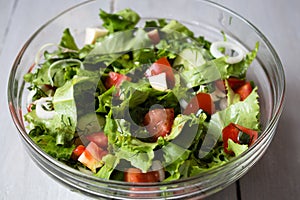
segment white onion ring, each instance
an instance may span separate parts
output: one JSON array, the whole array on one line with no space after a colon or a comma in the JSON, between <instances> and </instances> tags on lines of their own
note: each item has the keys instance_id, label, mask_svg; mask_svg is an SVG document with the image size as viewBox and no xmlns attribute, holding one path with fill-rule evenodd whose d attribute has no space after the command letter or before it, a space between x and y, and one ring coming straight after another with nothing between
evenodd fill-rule
<instances>
[{"instance_id":1,"label":"white onion ring","mask_svg":"<svg viewBox=\"0 0 300 200\"><path fill-rule=\"evenodd\" d=\"M47 120L48 119L52 119L56 113L56 112L52 110L53 111L48 111L42 108L44 107L47 102L48 101L52 101L52 98L50 97L44 97L40 99L35 102L36 106L36 114L39 118Z\"/></svg>"},{"instance_id":2,"label":"white onion ring","mask_svg":"<svg viewBox=\"0 0 300 200\"><path fill-rule=\"evenodd\" d=\"M239 62L243 60L245 56L245 52L243 51L241 47L240 47L236 44L225 41L218 41L212 43L210 49L211 54L216 58L218 58L223 57L227 55L225 55L219 51L219 48L224 48L228 50L233 50L238 54L235 56L229 56L226 60L227 63L230 64L234 64Z\"/></svg>"},{"instance_id":3,"label":"white onion ring","mask_svg":"<svg viewBox=\"0 0 300 200\"><path fill-rule=\"evenodd\" d=\"M50 83L51 86L54 86L54 83L52 79L51 72L52 68L53 68L60 65L60 64L65 63L72 62L80 64L80 69L83 69L84 71L84 66L82 62L80 60L76 59L74 59L70 58L70 59L59 60L55 62L50 65L48 71L48 75L47 73Z\"/></svg>"},{"instance_id":4,"label":"white onion ring","mask_svg":"<svg viewBox=\"0 0 300 200\"><path fill-rule=\"evenodd\" d=\"M54 43L48 43L44 45L38 50L38 51L35 57L35 64L38 65L40 61L40 59L42 55L43 50L44 50L49 47L53 46L61 49L65 52L79 52L76 50L74 50L63 47L58 45Z\"/></svg>"}]
</instances>

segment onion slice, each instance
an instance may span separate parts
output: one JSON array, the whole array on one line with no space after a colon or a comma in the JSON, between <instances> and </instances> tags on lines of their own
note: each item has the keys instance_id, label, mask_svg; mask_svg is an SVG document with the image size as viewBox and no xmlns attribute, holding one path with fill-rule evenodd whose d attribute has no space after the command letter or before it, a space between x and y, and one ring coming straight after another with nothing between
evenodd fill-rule
<instances>
[{"instance_id":1,"label":"onion slice","mask_svg":"<svg viewBox=\"0 0 300 200\"><path fill-rule=\"evenodd\" d=\"M219 48L224 48L227 50L232 50L236 52L238 54L235 56L228 56L228 58L226 60L227 63L230 64L234 64L239 62L243 60L245 56L245 52L243 51L241 47L240 47L236 44L225 41L218 41L212 43L210 49L211 54L216 58L227 56L220 52Z\"/></svg>"},{"instance_id":2,"label":"onion slice","mask_svg":"<svg viewBox=\"0 0 300 200\"><path fill-rule=\"evenodd\" d=\"M77 59L76 59L68 58L70 59L59 60L53 63L49 66L48 73L47 73L50 83L51 86L54 86L54 83L52 79L51 70L52 70L56 67L61 67L62 64L70 62L77 63L80 65L80 69L84 69L83 70L85 69L83 64L82 61L81 61Z\"/></svg>"},{"instance_id":3,"label":"onion slice","mask_svg":"<svg viewBox=\"0 0 300 200\"><path fill-rule=\"evenodd\" d=\"M48 101L52 101L52 98L50 97L44 97L40 99L35 102L36 106L36 114L39 118L47 120L48 119L52 119L56 113L54 110L49 111L44 109L43 107L47 107Z\"/></svg>"},{"instance_id":4,"label":"onion slice","mask_svg":"<svg viewBox=\"0 0 300 200\"><path fill-rule=\"evenodd\" d=\"M44 50L45 50L49 47L55 47L59 48L65 52L79 52L76 50L74 50L63 47L54 43L48 43L44 45L40 48L35 56L35 65L38 65L40 61L40 59L43 54Z\"/></svg>"}]
</instances>

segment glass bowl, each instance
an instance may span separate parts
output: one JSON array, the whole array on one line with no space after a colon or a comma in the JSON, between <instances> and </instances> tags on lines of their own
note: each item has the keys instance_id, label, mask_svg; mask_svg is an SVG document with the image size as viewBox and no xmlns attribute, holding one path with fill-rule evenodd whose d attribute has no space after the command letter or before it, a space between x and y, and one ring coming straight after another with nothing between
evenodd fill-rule
<instances>
[{"instance_id":1,"label":"glass bowl","mask_svg":"<svg viewBox=\"0 0 300 200\"><path fill-rule=\"evenodd\" d=\"M146 198L159 199L196 199L206 197L223 189L243 176L262 156L272 141L283 107L285 88L285 77L281 62L276 52L268 40L261 32L245 19L232 11L212 2L203 0L184 0L178 1L166 0L154 4L152 0L137 1L133 0L121 0L115 1L91 0L80 4L69 9L50 20L34 33L25 44L17 56L12 68L8 85L8 101L11 115L24 145L29 154L41 169L58 181L68 186L73 190L77 190L85 194L97 197L120 199L142 199ZM197 34L205 36L208 41L223 40L223 35L219 33L221 29L226 35L228 40L240 44L245 50L251 50L256 42L260 43L258 55L250 67L247 74L248 79L253 80L259 89L261 111L260 115L262 128L262 132L255 144L242 154L228 163L210 171L190 178L168 182L135 184L123 182L106 180L87 175L64 164L54 159L41 150L29 137L25 127L22 113L26 113L26 102L27 92L23 77L28 71L34 62L35 56L43 44L50 43L57 43L60 39L63 30L67 27L71 29L75 38L83 38L85 27L94 27L100 25L98 14L100 8L108 12L120 10L129 7L140 14L143 20L159 18L175 19L183 23ZM84 41L75 41L82 45Z\"/></svg>"}]
</instances>

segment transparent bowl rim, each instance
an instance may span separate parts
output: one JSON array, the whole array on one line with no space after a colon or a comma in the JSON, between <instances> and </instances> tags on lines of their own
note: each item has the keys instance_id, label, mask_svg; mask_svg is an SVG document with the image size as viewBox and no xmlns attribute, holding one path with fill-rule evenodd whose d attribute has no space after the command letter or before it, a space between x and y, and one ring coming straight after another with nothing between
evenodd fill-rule
<instances>
[{"instance_id":1,"label":"transparent bowl rim","mask_svg":"<svg viewBox=\"0 0 300 200\"><path fill-rule=\"evenodd\" d=\"M129 183L120 181L101 179L97 177L85 174L58 161L41 150L30 138L23 125L21 120L18 117L19 113L18 108L13 108L14 102L13 93L12 89L14 84L14 78L20 62L27 48L37 35L50 24L57 19L72 10L89 3L94 2L98 0L87 0L65 10L48 21L35 31L32 35L26 42L18 54L13 64L9 78L8 87L8 99L9 109L14 123L22 137L31 148L50 163L55 166L59 167L59 168L75 175L78 177L96 181L105 184L112 184L128 186L164 186L182 183L184 183L195 180L206 180L202 177L208 177L212 174L222 171L230 166L235 165L242 159L246 158L254 152L258 147L258 146L265 137L270 137L269 134L276 124L280 117L284 106L286 85L285 74L281 60L272 45L262 32L246 19L234 11L218 3L208 0L193 0L196 2L201 2L214 7L232 15L233 16L242 21L254 31L266 44L277 64L277 68L281 77L281 92L276 103L273 116L256 142L248 150L237 157L234 158L229 162L208 171L192 177L180 179L175 181L154 183Z\"/></svg>"}]
</instances>

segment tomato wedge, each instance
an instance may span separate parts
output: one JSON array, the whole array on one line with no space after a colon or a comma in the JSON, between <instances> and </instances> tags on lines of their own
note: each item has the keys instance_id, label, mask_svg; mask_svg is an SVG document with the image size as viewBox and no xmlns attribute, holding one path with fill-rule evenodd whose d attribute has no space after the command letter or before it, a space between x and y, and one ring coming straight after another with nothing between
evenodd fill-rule
<instances>
[{"instance_id":1,"label":"tomato wedge","mask_svg":"<svg viewBox=\"0 0 300 200\"><path fill-rule=\"evenodd\" d=\"M146 77L148 77L156 75L163 73L166 73L167 84L169 88L173 88L175 85L175 78L172 67L171 66L167 58L165 57L163 57L154 62L146 72Z\"/></svg>"},{"instance_id":2,"label":"tomato wedge","mask_svg":"<svg viewBox=\"0 0 300 200\"><path fill-rule=\"evenodd\" d=\"M240 97L241 101L245 100L251 93L252 91L252 87L250 83L251 82L246 82L245 84L238 88L235 92L240 95Z\"/></svg>"},{"instance_id":3,"label":"tomato wedge","mask_svg":"<svg viewBox=\"0 0 300 200\"><path fill-rule=\"evenodd\" d=\"M249 136L249 140L248 145L249 146L253 145L256 140L257 140L258 136L258 132L254 130L232 123L231 123L222 129L222 136L224 147L224 151L229 154L232 154L233 152L227 150L228 146L228 139L230 139L234 142L240 144L241 144L240 138L240 134L243 133L248 135Z\"/></svg>"},{"instance_id":4,"label":"tomato wedge","mask_svg":"<svg viewBox=\"0 0 300 200\"><path fill-rule=\"evenodd\" d=\"M129 81L131 80L128 76L114 72L109 72L108 76L105 81L105 87L108 89L112 87L113 86L119 87L120 86L122 82L127 81L125 80Z\"/></svg>"},{"instance_id":5,"label":"tomato wedge","mask_svg":"<svg viewBox=\"0 0 300 200\"><path fill-rule=\"evenodd\" d=\"M78 145L73 151L71 157L73 160L77 160L84 151L85 150L85 146L81 145Z\"/></svg>"},{"instance_id":6,"label":"tomato wedge","mask_svg":"<svg viewBox=\"0 0 300 200\"><path fill-rule=\"evenodd\" d=\"M224 128L223 128L222 132L222 136L224 148L225 153L231 154L234 153L227 150L228 146L228 139L230 139L234 141L232 142L239 143L238 139L239 131L236 127L235 124L231 123L229 125Z\"/></svg>"},{"instance_id":7,"label":"tomato wedge","mask_svg":"<svg viewBox=\"0 0 300 200\"><path fill-rule=\"evenodd\" d=\"M245 80L234 77L231 77L227 79L228 84L233 91L234 91L246 83L246 81ZM215 83L217 88L224 92L225 92L225 84L224 80L217 80Z\"/></svg>"},{"instance_id":8,"label":"tomato wedge","mask_svg":"<svg viewBox=\"0 0 300 200\"><path fill-rule=\"evenodd\" d=\"M235 77L231 77L227 79L229 85L232 90L236 93L240 95L240 100L242 101L246 99L251 93L253 88L252 87L250 82L246 82L245 80L236 78ZM225 84L223 80L217 80L215 83L216 87L222 91L225 92Z\"/></svg>"},{"instance_id":9,"label":"tomato wedge","mask_svg":"<svg viewBox=\"0 0 300 200\"><path fill-rule=\"evenodd\" d=\"M143 123L146 127L147 130L150 134L152 138L152 140L157 141L158 137L162 136L163 137L170 133L173 124L174 118L174 109L172 108L162 109L164 108L157 108L159 109L155 109L151 110L145 115Z\"/></svg>"},{"instance_id":10,"label":"tomato wedge","mask_svg":"<svg viewBox=\"0 0 300 200\"><path fill-rule=\"evenodd\" d=\"M249 146L253 145L256 140L257 140L258 136L258 132L254 130L246 128L246 127L241 126L237 124L235 126L241 131L244 133L245 133L250 136L250 141Z\"/></svg>"},{"instance_id":11,"label":"tomato wedge","mask_svg":"<svg viewBox=\"0 0 300 200\"><path fill-rule=\"evenodd\" d=\"M215 106L211 97L210 94L206 93L199 93L191 99L184 111L183 114L188 115L192 113L197 113L199 109L201 109L207 113L207 114L212 115L215 111Z\"/></svg>"},{"instance_id":12,"label":"tomato wedge","mask_svg":"<svg viewBox=\"0 0 300 200\"><path fill-rule=\"evenodd\" d=\"M144 173L139 169L135 168L130 168L126 170L124 176L124 180L127 182L137 183L148 182L159 182L159 175L158 171L152 171Z\"/></svg>"},{"instance_id":13,"label":"tomato wedge","mask_svg":"<svg viewBox=\"0 0 300 200\"><path fill-rule=\"evenodd\" d=\"M246 81L242 79L240 79L233 77L231 77L227 79L229 85L231 89L235 90L234 91L246 83Z\"/></svg>"}]
</instances>

